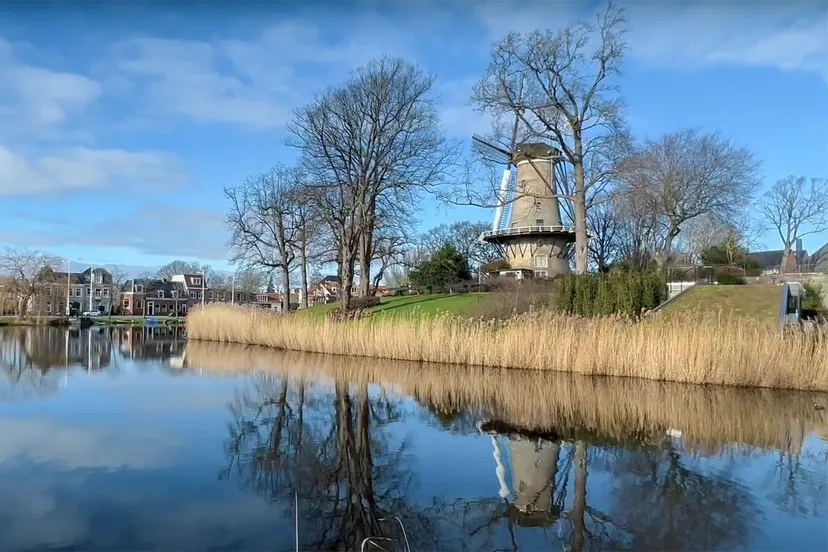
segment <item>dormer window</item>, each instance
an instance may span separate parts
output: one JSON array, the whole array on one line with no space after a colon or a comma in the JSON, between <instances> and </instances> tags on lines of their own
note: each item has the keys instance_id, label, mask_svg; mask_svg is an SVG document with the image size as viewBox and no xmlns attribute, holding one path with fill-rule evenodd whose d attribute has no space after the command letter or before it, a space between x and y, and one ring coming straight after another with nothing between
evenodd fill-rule
<instances>
[{"instance_id":1,"label":"dormer window","mask_svg":"<svg viewBox=\"0 0 828 552\"><path fill-rule=\"evenodd\" d=\"M176 291L172 291L171 293L173 298L177 298L178 296L178 292Z\"/></svg>"},{"instance_id":2,"label":"dormer window","mask_svg":"<svg viewBox=\"0 0 828 552\"><path fill-rule=\"evenodd\" d=\"M195 277L192 279L193 285L201 285L202 280L201 279L200 277Z\"/></svg>"},{"instance_id":3,"label":"dormer window","mask_svg":"<svg viewBox=\"0 0 828 552\"><path fill-rule=\"evenodd\" d=\"M143 285L136 285L135 288L135 292L140 293L144 292L143 291Z\"/></svg>"},{"instance_id":4,"label":"dormer window","mask_svg":"<svg viewBox=\"0 0 828 552\"><path fill-rule=\"evenodd\" d=\"M164 292L163 290L159 290L157 291L157 295L159 298L163 298L164 296Z\"/></svg>"}]
</instances>

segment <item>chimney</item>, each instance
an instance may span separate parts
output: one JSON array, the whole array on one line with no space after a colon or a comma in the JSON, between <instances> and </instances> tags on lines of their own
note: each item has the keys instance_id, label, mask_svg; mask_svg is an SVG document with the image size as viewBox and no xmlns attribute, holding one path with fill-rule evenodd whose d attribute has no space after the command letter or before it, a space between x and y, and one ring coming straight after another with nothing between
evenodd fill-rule
<instances>
[{"instance_id":1,"label":"chimney","mask_svg":"<svg viewBox=\"0 0 828 552\"><path fill-rule=\"evenodd\" d=\"M802 238L798 238L796 241L796 259L798 264L802 263L803 259L803 243Z\"/></svg>"}]
</instances>

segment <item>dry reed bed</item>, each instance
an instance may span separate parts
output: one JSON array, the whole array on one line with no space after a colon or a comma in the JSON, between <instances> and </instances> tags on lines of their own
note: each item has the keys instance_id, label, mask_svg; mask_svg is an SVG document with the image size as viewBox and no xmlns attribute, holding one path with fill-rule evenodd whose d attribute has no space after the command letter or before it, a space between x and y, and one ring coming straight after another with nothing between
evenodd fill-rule
<instances>
[{"instance_id":1,"label":"dry reed bed","mask_svg":"<svg viewBox=\"0 0 828 552\"><path fill-rule=\"evenodd\" d=\"M792 334L781 340L773 324L738 317L712 316L701 318L697 316L653 317L634 323L614 318L584 319L553 315L527 316L500 323L477 320L462 320L446 316L398 318L340 323L316 320L311 317L283 316L256 309L226 306L209 306L191 314L187 323L188 337L198 340L252 344L282 349L342 355L501 368L562 371L586 375L619 376L688 383L809 390L828 390L828 332Z\"/></svg>"},{"instance_id":2,"label":"dry reed bed","mask_svg":"<svg viewBox=\"0 0 828 552\"><path fill-rule=\"evenodd\" d=\"M294 351L275 351L261 347L191 341L186 348L185 367L216 375L243 374L259 371L275 376L311 382L340 382L377 384L385 390L411 396L442 411L467 410L484 412L520 427L546 430L585 429L620 440L643 434L662 440L667 428L681 429L686 445L692 450L711 452L733 444L797 453L805 435L812 432L828 437L828 415L814 410L813 403L827 400L826 393L696 386L631 379L587 378L551 372L472 368L302 353Z\"/></svg>"}]
</instances>

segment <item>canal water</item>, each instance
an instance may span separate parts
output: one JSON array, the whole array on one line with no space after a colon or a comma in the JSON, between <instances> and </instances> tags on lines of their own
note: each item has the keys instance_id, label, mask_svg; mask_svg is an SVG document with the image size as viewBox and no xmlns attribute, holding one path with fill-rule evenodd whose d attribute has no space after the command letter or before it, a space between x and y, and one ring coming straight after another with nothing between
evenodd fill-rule
<instances>
[{"instance_id":1,"label":"canal water","mask_svg":"<svg viewBox=\"0 0 828 552\"><path fill-rule=\"evenodd\" d=\"M813 408L826 394L690 387L662 383L424 365L325 356L187 341L180 329L0 329L0 550L295 550L297 536L300 550L359 550L367 537L366 550L403 550L407 539L411 550L826 550L828 534L828 413Z\"/></svg>"}]
</instances>

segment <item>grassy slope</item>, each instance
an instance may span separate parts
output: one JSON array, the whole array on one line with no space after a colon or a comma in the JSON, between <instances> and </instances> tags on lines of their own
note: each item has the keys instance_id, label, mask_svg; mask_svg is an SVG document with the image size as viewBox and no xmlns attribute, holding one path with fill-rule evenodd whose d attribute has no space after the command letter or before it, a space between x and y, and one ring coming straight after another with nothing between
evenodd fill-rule
<instances>
[{"instance_id":1,"label":"grassy slope","mask_svg":"<svg viewBox=\"0 0 828 552\"><path fill-rule=\"evenodd\" d=\"M428 295L395 297L383 298L381 305L368 309L374 319L398 316L406 316L414 314L425 315L441 312L450 312L462 315L473 316L481 309L491 305L495 298L490 293L468 293L455 295ZM325 305L320 305L298 312L297 315L321 318L329 311L340 307L338 302Z\"/></svg>"},{"instance_id":2,"label":"grassy slope","mask_svg":"<svg viewBox=\"0 0 828 552\"><path fill-rule=\"evenodd\" d=\"M705 285L700 285L691 289L665 308L664 313L700 312L705 313L722 311L726 314L732 312L737 315L772 321L776 319L781 305L781 287L772 285L721 286Z\"/></svg>"}]
</instances>

